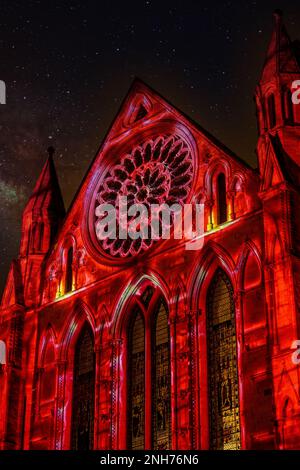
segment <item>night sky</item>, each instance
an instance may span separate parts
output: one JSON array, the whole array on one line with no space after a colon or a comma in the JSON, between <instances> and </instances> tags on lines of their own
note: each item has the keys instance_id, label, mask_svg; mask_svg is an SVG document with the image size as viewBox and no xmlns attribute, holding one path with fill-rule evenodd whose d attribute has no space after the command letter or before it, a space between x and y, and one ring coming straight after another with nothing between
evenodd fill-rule
<instances>
[{"instance_id":1,"label":"night sky","mask_svg":"<svg viewBox=\"0 0 300 470\"><path fill-rule=\"evenodd\" d=\"M0 0L0 79L7 83L7 104L0 107L0 291L5 280L11 259L18 254L22 211L47 156L46 149L50 144L56 148L55 161L66 207L68 207L83 177L135 76L142 79L209 131L246 161L255 166L256 125L253 92L261 70L272 28L272 12L277 8L283 8L285 23L292 39L300 37L300 0L270 1L191 1L187 0L133 1L18 1Z\"/></svg>"}]
</instances>

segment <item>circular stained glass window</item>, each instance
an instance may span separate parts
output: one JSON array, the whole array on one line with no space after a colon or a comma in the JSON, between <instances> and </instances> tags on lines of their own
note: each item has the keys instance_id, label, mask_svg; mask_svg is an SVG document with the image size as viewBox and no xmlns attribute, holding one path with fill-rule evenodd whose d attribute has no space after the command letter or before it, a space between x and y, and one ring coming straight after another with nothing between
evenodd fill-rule
<instances>
[{"instance_id":1,"label":"circular stained glass window","mask_svg":"<svg viewBox=\"0 0 300 470\"><path fill-rule=\"evenodd\" d=\"M155 139L148 140L143 144L133 148L131 152L124 155L106 173L98 190L95 207L95 215L100 204L110 204L114 206L117 214L119 210L118 201L120 196L127 196L127 206L135 204L142 204L150 211L151 204L169 204L182 204L187 200L191 187L193 173L192 154L186 142L180 136L161 136ZM129 237L125 239L114 238L108 233L107 238L98 241L107 254L123 258L136 255L150 248L156 241L150 238L139 238L134 240ZM101 218L96 216L95 227ZM118 232L118 215L117 217L117 234Z\"/></svg>"}]
</instances>

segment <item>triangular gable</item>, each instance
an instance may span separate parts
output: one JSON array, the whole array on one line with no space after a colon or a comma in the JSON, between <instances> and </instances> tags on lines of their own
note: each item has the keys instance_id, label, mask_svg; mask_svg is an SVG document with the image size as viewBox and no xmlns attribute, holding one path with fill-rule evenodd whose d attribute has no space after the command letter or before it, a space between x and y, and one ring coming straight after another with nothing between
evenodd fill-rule
<instances>
[{"instance_id":1,"label":"triangular gable","mask_svg":"<svg viewBox=\"0 0 300 470\"><path fill-rule=\"evenodd\" d=\"M275 152L274 147L270 139L266 147L266 156L264 164L264 167L262 175L262 185L261 190L264 191L284 181L284 176L282 172L277 158Z\"/></svg>"},{"instance_id":2,"label":"triangular gable","mask_svg":"<svg viewBox=\"0 0 300 470\"><path fill-rule=\"evenodd\" d=\"M117 138L122 134L134 129L139 126L143 127L143 124L165 112L166 108L158 96L155 96L153 92L140 81L136 79L133 83L124 101L123 102L110 130L109 135Z\"/></svg>"},{"instance_id":3,"label":"triangular gable","mask_svg":"<svg viewBox=\"0 0 300 470\"><path fill-rule=\"evenodd\" d=\"M187 125L191 126L213 145L233 159L238 163L247 168L252 169L249 165L219 140L182 111L175 106L159 93L141 80L136 78L130 88L115 118L111 127L103 142L110 140L111 136L118 138L121 132L127 133L140 125L142 130L143 124L147 124L151 120L162 118L165 113L172 113L176 118L180 117ZM138 113L140 105L144 105L147 112L141 120L134 119Z\"/></svg>"},{"instance_id":4,"label":"triangular gable","mask_svg":"<svg viewBox=\"0 0 300 470\"><path fill-rule=\"evenodd\" d=\"M278 136L268 135L268 142L266 146L266 155L263 172L262 173L262 190L266 190L284 181L299 187L300 181L300 175L299 168L287 154L284 149Z\"/></svg>"},{"instance_id":5,"label":"triangular gable","mask_svg":"<svg viewBox=\"0 0 300 470\"><path fill-rule=\"evenodd\" d=\"M291 390L290 399L292 395L297 403L299 403L300 399L299 395L295 387L294 381L292 379L290 375L288 369L287 371L285 364L281 372L280 380L277 388L279 393L280 393L283 389L286 395L287 390Z\"/></svg>"},{"instance_id":6,"label":"triangular gable","mask_svg":"<svg viewBox=\"0 0 300 470\"><path fill-rule=\"evenodd\" d=\"M208 144L216 149L216 153L222 153L242 167L254 171L248 164L235 155L235 154L199 125L171 104L159 94L139 79L135 79L116 116L93 160L83 180L74 197L60 230L58 237L63 233L68 224L69 219L72 215L77 201L83 201L85 192L86 192L91 181L95 181L95 176L103 167L103 157L109 147L119 144L123 138L127 140L131 133L139 134L142 140L151 127L159 123L164 122L174 119L174 122L182 123L186 128L203 140L203 146ZM139 114L141 104L145 110ZM204 158L203 153L199 158ZM75 224L79 223L78 219ZM56 240L53 241L55 246Z\"/></svg>"}]
</instances>

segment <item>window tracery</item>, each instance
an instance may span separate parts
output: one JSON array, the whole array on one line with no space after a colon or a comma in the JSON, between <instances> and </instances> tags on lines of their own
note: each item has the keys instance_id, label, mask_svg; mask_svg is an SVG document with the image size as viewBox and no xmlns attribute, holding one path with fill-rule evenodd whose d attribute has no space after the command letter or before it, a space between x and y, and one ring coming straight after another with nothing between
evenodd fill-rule
<instances>
[{"instance_id":1,"label":"window tracery","mask_svg":"<svg viewBox=\"0 0 300 470\"><path fill-rule=\"evenodd\" d=\"M218 270L216 273L208 292L207 303L207 337L208 359L208 378L210 422L210 448L217 450L236 450L240 448L240 430L239 407L238 377L234 302L233 297L233 290L230 282L227 276L222 270Z\"/></svg>"}]
</instances>

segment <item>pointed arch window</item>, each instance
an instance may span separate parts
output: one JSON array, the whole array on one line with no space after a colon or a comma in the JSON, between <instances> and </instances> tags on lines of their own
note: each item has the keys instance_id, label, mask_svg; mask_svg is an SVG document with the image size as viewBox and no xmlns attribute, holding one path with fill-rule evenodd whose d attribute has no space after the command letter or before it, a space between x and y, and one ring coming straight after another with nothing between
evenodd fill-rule
<instances>
[{"instance_id":1,"label":"pointed arch window","mask_svg":"<svg viewBox=\"0 0 300 470\"><path fill-rule=\"evenodd\" d=\"M94 337L90 327L87 323L83 328L77 343L75 351L74 364L73 391L73 404L71 440L72 450L92 450L94 443L94 411L95 389L95 366Z\"/></svg>"},{"instance_id":2,"label":"pointed arch window","mask_svg":"<svg viewBox=\"0 0 300 470\"><path fill-rule=\"evenodd\" d=\"M170 362L170 340L167 308L161 299L152 312L136 310L128 332L128 395L129 399L128 408L128 447L132 450L150 448L157 449L171 449L171 385ZM150 387L150 393L146 393L145 384ZM145 315L149 319L145 322ZM147 337L147 349L145 346Z\"/></svg>"},{"instance_id":3,"label":"pointed arch window","mask_svg":"<svg viewBox=\"0 0 300 470\"><path fill-rule=\"evenodd\" d=\"M73 288L73 248L72 246L68 249L66 259L66 266L65 285L65 293L71 292Z\"/></svg>"},{"instance_id":4,"label":"pointed arch window","mask_svg":"<svg viewBox=\"0 0 300 470\"><path fill-rule=\"evenodd\" d=\"M171 437L170 433L171 427L171 402L170 395L171 385L170 381L171 377L170 372L170 345L168 319L167 312L164 304L162 301L156 316L155 329L155 337L153 340L153 381L152 405L153 427L152 431L153 435L153 449L170 449L171 443Z\"/></svg>"},{"instance_id":5,"label":"pointed arch window","mask_svg":"<svg viewBox=\"0 0 300 470\"><path fill-rule=\"evenodd\" d=\"M267 99L267 107L268 113L269 127L270 129L274 128L276 124L276 113L275 98L273 93L269 95Z\"/></svg>"},{"instance_id":6,"label":"pointed arch window","mask_svg":"<svg viewBox=\"0 0 300 470\"><path fill-rule=\"evenodd\" d=\"M144 321L141 313L137 311L135 317L131 326L129 340L130 344L129 348L130 354L129 360L130 380L130 391L129 395L130 399L129 414L129 423L130 431L129 440L130 448L134 450L140 449L144 449L145 445L145 334Z\"/></svg>"},{"instance_id":7,"label":"pointed arch window","mask_svg":"<svg viewBox=\"0 0 300 470\"><path fill-rule=\"evenodd\" d=\"M218 225L223 223L227 221L227 210L226 189L226 182L225 175L224 173L220 173L217 178L217 221Z\"/></svg>"},{"instance_id":8,"label":"pointed arch window","mask_svg":"<svg viewBox=\"0 0 300 470\"><path fill-rule=\"evenodd\" d=\"M216 273L209 288L207 298L207 338L208 360L208 375L210 434L210 448L214 450L235 450L240 449L240 429L239 406L238 375L236 337L235 316L235 312L233 294L233 289L230 281L225 273L219 269Z\"/></svg>"}]
</instances>

